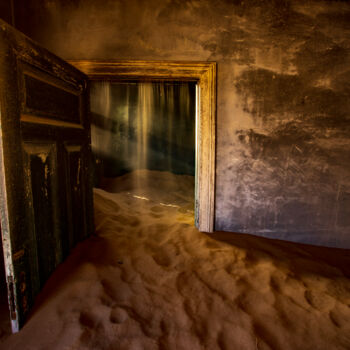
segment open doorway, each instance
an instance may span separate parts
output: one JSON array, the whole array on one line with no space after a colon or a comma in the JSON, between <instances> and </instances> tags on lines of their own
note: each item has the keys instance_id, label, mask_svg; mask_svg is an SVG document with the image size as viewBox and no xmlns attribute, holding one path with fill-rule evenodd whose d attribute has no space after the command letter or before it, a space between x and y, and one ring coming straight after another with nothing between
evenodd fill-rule
<instances>
[{"instance_id":1,"label":"open doorway","mask_svg":"<svg viewBox=\"0 0 350 350\"><path fill-rule=\"evenodd\" d=\"M196 102L196 96L197 86L196 82L162 81L151 82L140 81L136 82L100 81L92 81L90 89L91 126L92 149L96 164L95 181L96 186L113 193L126 191L131 195L144 200L151 200L160 205L178 207L182 213L186 213L194 219L194 211Z\"/></svg>"},{"instance_id":2,"label":"open doorway","mask_svg":"<svg viewBox=\"0 0 350 350\"><path fill-rule=\"evenodd\" d=\"M207 232L214 232L215 194L215 150L216 122L215 118L216 112L216 66L215 62L172 62L168 61L164 62L154 61L111 61L107 62L99 61L83 61L68 61L87 75L90 81L154 81L170 81L195 82L197 87L196 92L196 120L195 183L195 222L196 226L200 231Z\"/></svg>"}]
</instances>

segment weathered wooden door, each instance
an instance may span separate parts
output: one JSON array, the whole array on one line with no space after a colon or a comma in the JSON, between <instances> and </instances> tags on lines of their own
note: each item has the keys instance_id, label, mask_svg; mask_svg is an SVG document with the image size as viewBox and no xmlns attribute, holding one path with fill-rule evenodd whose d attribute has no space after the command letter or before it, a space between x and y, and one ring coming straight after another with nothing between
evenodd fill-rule
<instances>
[{"instance_id":1,"label":"weathered wooden door","mask_svg":"<svg viewBox=\"0 0 350 350\"><path fill-rule=\"evenodd\" d=\"M64 259L75 244L89 235L93 229L91 176L90 165L90 126L88 116L88 93L86 76L76 69L41 47L5 23L0 20L0 203L2 236L12 327L14 333L22 326L37 294L56 267Z\"/></svg>"}]
</instances>

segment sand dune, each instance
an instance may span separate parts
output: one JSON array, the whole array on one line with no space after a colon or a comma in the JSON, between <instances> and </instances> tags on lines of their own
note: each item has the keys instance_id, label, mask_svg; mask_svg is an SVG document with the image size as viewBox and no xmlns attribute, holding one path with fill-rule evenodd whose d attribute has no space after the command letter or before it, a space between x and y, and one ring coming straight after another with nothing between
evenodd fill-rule
<instances>
[{"instance_id":1,"label":"sand dune","mask_svg":"<svg viewBox=\"0 0 350 350\"><path fill-rule=\"evenodd\" d=\"M0 344L0 349L146 349L192 350L201 349L219 350L248 349L294 349L350 349L350 262L349 251L306 246L242 235L219 233L210 236L199 232L193 226L193 178L157 172L140 172L133 175L126 175L120 179L106 181L105 185L112 193L99 189L94 190L96 235L78 245L66 262L60 265L41 293L31 318L19 334L13 335ZM166 192L161 188L168 185Z\"/></svg>"}]
</instances>

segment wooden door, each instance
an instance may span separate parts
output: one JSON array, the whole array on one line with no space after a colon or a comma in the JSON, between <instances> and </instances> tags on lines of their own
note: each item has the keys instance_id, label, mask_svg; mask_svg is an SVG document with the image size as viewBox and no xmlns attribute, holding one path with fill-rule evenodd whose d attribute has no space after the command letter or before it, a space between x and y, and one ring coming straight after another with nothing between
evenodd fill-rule
<instances>
[{"instance_id":1,"label":"wooden door","mask_svg":"<svg viewBox=\"0 0 350 350\"><path fill-rule=\"evenodd\" d=\"M86 75L41 47L2 21L0 22L0 201L2 236L12 327L14 333L22 326L34 302L36 296L59 263L63 261L75 244L92 233L93 226L92 207L90 125L88 117L88 92Z\"/></svg>"}]
</instances>

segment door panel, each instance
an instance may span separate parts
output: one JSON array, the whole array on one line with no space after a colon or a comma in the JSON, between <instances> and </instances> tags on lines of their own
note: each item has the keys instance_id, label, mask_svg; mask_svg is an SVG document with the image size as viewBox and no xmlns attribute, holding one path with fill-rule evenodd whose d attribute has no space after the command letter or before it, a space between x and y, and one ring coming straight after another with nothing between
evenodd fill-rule
<instances>
[{"instance_id":1,"label":"door panel","mask_svg":"<svg viewBox=\"0 0 350 350\"><path fill-rule=\"evenodd\" d=\"M83 175L83 169L86 165L86 161L84 158L84 152L81 145L65 144L65 152L67 168L67 173L66 178L70 201L69 200L68 206L70 207L69 212L71 213L70 224L70 247L74 246L74 242L81 240L87 237L88 233L86 223L87 220L85 211L80 210L85 202L86 195L86 185L85 183L86 179Z\"/></svg>"},{"instance_id":2,"label":"door panel","mask_svg":"<svg viewBox=\"0 0 350 350\"><path fill-rule=\"evenodd\" d=\"M57 151L55 143L42 144L38 143L24 142L24 149L25 154L24 161L24 172L27 174L26 179L27 185L26 190L29 202L33 203L30 214L32 227L31 230L36 246L31 249L36 250L39 278L39 288L42 287L59 262L62 261L62 254L59 219L59 205L58 192Z\"/></svg>"},{"instance_id":3,"label":"door panel","mask_svg":"<svg viewBox=\"0 0 350 350\"><path fill-rule=\"evenodd\" d=\"M79 100L79 95L66 91L60 87L57 87L52 84L48 83L30 75L26 71L23 75L24 81L24 112L34 113L37 115L50 115L59 119L73 122L80 123L79 112L80 101Z\"/></svg>"},{"instance_id":4,"label":"door panel","mask_svg":"<svg viewBox=\"0 0 350 350\"><path fill-rule=\"evenodd\" d=\"M3 248L13 331L17 331L23 324L36 296L58 264L67 256L76 243L91 234L93 229L92 208L90 125L88 117L88 89L85 75L68 64L42 48L0 20L0 204Z\"/></svg>"}]
</instances>

